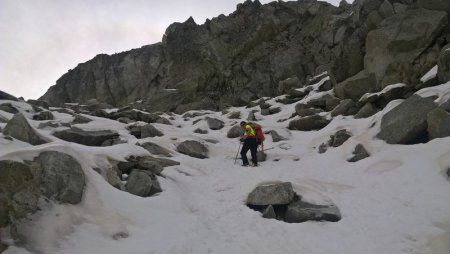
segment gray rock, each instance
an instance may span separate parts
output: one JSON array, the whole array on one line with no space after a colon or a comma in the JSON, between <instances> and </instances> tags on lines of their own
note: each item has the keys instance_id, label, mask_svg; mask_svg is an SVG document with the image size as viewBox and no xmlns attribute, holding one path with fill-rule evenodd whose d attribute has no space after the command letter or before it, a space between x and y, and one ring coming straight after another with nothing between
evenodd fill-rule
<instances>
[{"instance_id":1,"label":"gray rock","mask_svg":"<svg viewBox=\"0 0 450 254\"><path fill-rule=\"evenodd\" d=\"M280 135L274 130L273 129L270 133L272 138L272 141L275 142L279 142L285 140L286 140L286 138Z\"/></svg>"},{"instance_id":2,"label":"gray rock","mask_svg":"<svg viewBox=\"0 0 450 254\"><path fill-rule=\"evenodd\" d=\"M427 116L427 123L428 127L427 128L429 139L441 138L450 136L450 114L441 107L437 107L429 112Z\"/></svg>"},{"instance_id":3,"label":"gray rock","mask_svg":"<svg viewBox=\"0 0 450 254\"><path fill-rule=\"evenodd\" d=\"M445 83L450 80L450 44L447 44L442 50L439 56L438 61L438 72L437 76L440 83Z\"/></svg>"},{"instance_id":4,"label":"gray rock","mask_svg":"<svg viewBox=\"0 0 450 254\"><path fill-rule=\"evenodd\" d=\"M169 159L163 158L158 158L151 156L144 156L142 157L138 157L137 160L139 162L143 160L152 161L154 161L158 163L163 167L167 167L171 166L180 165L180 162Z\"/></svg>"},{"instance_id":5,"label":"gray rock","mask_svg":"<svg viewBox=\"0 0 450 254\"><path fill-rule=\"evenodd\" d=\"M137 162L133 161L120 161L117 163L117 167L119 171L123 174L129 174L133 168L135 168L137 164Z\"/></svg>"},{"instance_id":6,"label":"gray rock","mask_svg":"<svg viewBox=\"0 0 450 254\"><path fill-rule=\"evenodd\" d=\"M330 136L330 140L329 142L330 146L334 147L338 147L340 146L351 137L351 133L349 132L345 129L344 129L336 132L334 135Z\"/></svg>"},{"instance_id":7,"label":"gray rock","mask_svg":"<svg viewBox=\"0 0 450 254\"><path fill-rule=\"evenodd\" d=\"M45 138L40 135L28 122L26 118L20 113L18 113L10 120L8 122L3 131L3 134L11 136L19 140L29 143L33 145L39 145L49 142Z\"/></svg>"},{"instance_id":8,"label":"gray rock","mask_svg":"<svg viewBox=\"0 0 450 254\"><path fill-rule=\"evenodd\" d=\"M240 119L241 117L241 112L239 111L236 111L229 113L228 116L229 119Z\"/></svg>"},{"instance_id":9,"label":"gray rock","mask_svg":"<svg viewBox=\"0 0 450 254\"><path fill-rule=\"evenodd\" d=\"M275 219L277 217L274 209L272 205L270 205L263 211L263 215L262 215L264 218L273 219L271 218Z\"/></svg>"},{"instance_id":10,"label":"gray rock","mask_svg":"<svg viewBox=\"0 0 450 254\"><path fill-rule=\"evenodd\" d=\"M370 155L364 147L363 145L359 144L354 148L356 149L352 152L354 156L347 160L349 162L356 162L365 158L369 157Z\"/></svg>"},{"instance_id":11,"label":"gray rock","mask_svg":"<svg viewBox=\"0 0 450 254\"><path fill-rule=\"evenodd\" d=\"M421 139L426 134L427 124L427 114L432 110L438 106L431 98L423 98L417 95L413 95L402 103L385 114L382 118L380 131L377 135L377 137L384 140L390 144L407 144L414 143Z\"/></svg>"},{"instance_id":12,"label":"gray rock","mask_svg":"<svg viewBox=\"0 0 450 254\"><path fill-rule=\"evenodd\" d=\"M314 116L309 116L305 117L295 120L290 121L289 124L288 128L292 130L309 131L322 129L323 127L327 126L330 121L321 116L317 115L312 115Z\"/></svg>"},{"instance_id":13,"label":"gray rock","mask_svg":"<svg viewBox=\"0 0 450 254\"><path fill-rule=\"evenodd\" d=\"M364 106L356 113L354 117L355 119L366 118L371 116L375 114L379 111L379 109L371 103L367 102L369 103L364 104Z\"/></svg>"},{"instance_id":14,"label":"gray rock","mask_svg":"<svg viewBox=\"0 0 450 254\"><path fill-rule=\"evenodd\" d=\"M257 121L257 119L254 112L250 112L247 118L247 120L252 122L253 121Z\"/></svg>"},{"instance_id":15,"label":"gray rock","mask_svg":"<svg viewBox=\"0 0 450 254\"><path fill-rule=\"evenodd\" d=\"M369 93L373 92L377 90L377 85L376 80L374 74L368 74L363 70L354 76L349 78L342 82L337 85L334 90L337 97L343 99L351 99L357 102L365 93Z\"/></svg>"},{"instance_id":16,"label":"gray rock","mask_svg":"<svg viewBox=\"0 0 450 254\"><path fill-rule=\"evenodd\" d=\"M214 118L208 117L206 117L205 120L206 120L208 125L211 130L219 130L223 128L224 126L224 122L220 120Z\"/></svg>"},{"instance_id":17,"label":"gray rock","mask_svg":"<svg viewBox=\"0 0 450 254\"><path fill-rule=\"evenodd\" d=\"M56 128L61 126L62 125L58 122L50 121L46 122L40 123L39 122L38 129L51 128Z\"/></svg>"},{"instance_id":18,"label":"gray rock","mask_svg":"<svg viewBox=\"0 0 450 254\"><path fill-rule=\"evenodd\" d=\"M122 123L129 124L135 122L135 120L131 120L130 118L126 117L120 117L116 119L118 121Z\"/></svg>"},{"instance_id":19,"label":"gray rock","mask_svg":"<svg viewBox=\"0 0 450 254\"><path fill-rule=\"evenodd\" d=\"M294 198L295 194L293 190L291 182L285 182L283 183L279 183L267 184L258 186L253 190L250 193L247 198L246 205L254 205L258 206L263 205L282 205L289 204Z\"/></svg>"},{"instance_id":20,"label":"gray rock","mask_svg":"<svg viewBox=\"0 0 450 254\"><path fill-rule=\"evenodd\" d=\"M35 161L39 164L40 178L40 187L42 192L46 197L63 203L76 204L81 201L85 184L85 177L82 169L79 163L72 157L64 153L53 151L46 151L39 154L39 155Z\"/></svg>"},{"instance_id":21,"label":"gray rock","mask_svg":"<svg viewBox=\"0 0 450 254\"><path fill-rule=\"evenodd\" d=\"M153 160L149 160L144 158L141 158L138 162L137 167L140 169L148 171L156 175L160 175L164 168L163 167L159 162Z\"/></svg>"},{"instance_id":22,"label":"gray rock","mask_svg":"<svg viewBox=\"0 0 450 254\"><path fill-rule=\"evenodd\" d=\"M286 212L286 216L285 221L291 223L299 223L304 222L309 220L320 221L327 221L336 222L341 219L341 215L339 210L336 206L332 205L317 205L305 202L299 200L289 204Z\"/></svg>"},{"instance_id":23,"label":"gray rock","mask_svg":"<svg viewBox=\"0 0 450 254\"><path fill-rule=\"evenodd\" d=\"M449 2L445 0L418 0L417 3L420 6L426 9L432 10L445 11L448 13L450 13L450 2Z\"/></svg>"},{"instance_id":24,"label":"gray rock","mask_svg":"<svg viewBox=\"0 0 450 254\"><path fill-rule=\"evenodd\" d=\"M374 73L377 81L383 87L390 84L401 83L417 85L419 77L413 73L422 73L423 66L412 64L419 55L429 53L425 52L448 23L447 14L442 11L433 11L420 8L412 8L402 13L397 14L383 20L380 25L376 29L369 32L366 39L366 54L364 60L364 64L365 70L369 73ZM435 60L428 60L425 64L427 67L432 65Z\"/></svg>"},{"instance_id":25,"label":"gray rock","mask_svg":"<svg viewBox=\"0 0 450 254\"><path fill-rule=\"evenodd\" d=\"M0 116L0 123L6 123L9 121L1 115Z\"/></svg>"},{"instance_id":26,"label":"gray rock","mask_svg":"<svg viewBox=\"0 0 450 254\"><path fill-rule=\"evenodd\" d=\"M75 114L74 117L74 121L73 119L72 124L83 124L88 123L92 121L93 120L80 114Z\"/></svg>"},{"instance_id":27,"label":"gray rock","mask_svg":"<svg viewBox=\"0 0 450 254\"><path fill-rule=\"evenodd\" d=\"M0 105L0 110L13 114L15 114L19 113L19 110L10 103L5 103Z\"/></svg>"},{"instance_id":28,"label":"gray rock","mask_svg":"<svg viewBox=\"0 0 450 254\"><path fill-rule=\"evenodd\" d=\"M53 134L56 137L66 141L81 144L88 146L101 146L106 140L118 138L119 134L110 130L88 131L75 127L66 130L58 131Z\"/></svg>"},{"instance_id":29,"label":"gray rock","mask_svg":"<svg viewBox=\"0 0 450 254\"><path fill-rule=\"evenodd\" d=\"M33 106L40 107L47 109L49 109L49 106L47 102L40 100L34 100L30 99L26 101L28 102L27 103Z\"/></svg>"},{"instance_id":30,"label":"gray rock","mask_svg":"<svg viewBox=\"0 0 450 254\"><path fill-rule=\"evenodd\" d=\"M209 156L208 154L209 152L206 146L197 141L192 140L188 140L181 143L177 146L177 149L180 153L185 154L189 156L201 159L208 158Z\"/></svg>"},{"instance_id":31,"label":"gray rock","mask_svg":"<svg viewBox=\"0 0 450 254\"><path fill-rule=\"evenodd\" d=\"M164 134L159 130L157 128L150 124L146 124L148 125L141 126L140 130L141 132L140 138L155 137L163 136Z\"/></svg>"},{"instance_id":32,"label":"gray rock","mask_svg":"<svg viewBox=\"0 0 450 254\"><path fill-rule=\"evenodd\" d=\"M154 176L149 172L141 170L133 170L129 176L126 184L125 185L125 189L130 193L139 196L144 197L148 197L153 195L162 191L158 181L155 176Z\"/></svg>"},{"instance_id":33,"label":"gray rock","mask_svg":"<svg viewBox=\"0 0 450 254\"><path fill-rule=\"evenodd\" d=\"M199 128L198 128L193 131L194 133L203 134L207 134L208 132L208 130Z\"/></svg>"},{"instance_id":34,"label":"gray rock","mask_svg":"<svg viewBox=\"0 0 450 254\"><path fill-rule=\"evenodd\" d=\"M356 114L358 112L358 108L355 102L352 101L354 100L348 99L344 99L346 100L342 100L340 104L331 111L331 116L336 116L341 115L345 116L352 115Z\"/></svg>"},{"instance_id":35,"label":"gray rock","mask_svg":"<svg viewBox=\"0 0 450 254\"><path fill-rule=\"evenodd\" d=\"M155 155L158 155L166 157L172 157L172 156L171 152L167 149L155 143L151 142L146 142L140 145L142 147L151 153Z\"/></svg>"},{"instance_id":36,"label":"gray rock","mask_svg":"<svg viewBox=\"0 0 450 254\"><path fill-rule=\"evenodd\" d=\"M315 115L319 113L323 112L323 110L315 108L310 108L312 107L306 104L298 103L297 105L296 103L295 110L297 115L302 117L307 116Z\"/></svg>"},{"instance_id":37,"label":"gray rock","mask_svg":"<svg viewBox=\"0 0 450 254\"><path fill-rule=\"evenodd\" d=\"M43 111L33 116L33 120L42 121L49 120L53 120L54 118L53 114L49 111Z\"/></svg>"},{"instance_id":38,"label":"gray rock","mask_svg":"<svg viewBox=\"0 0 450 254\"><path fill-rule=\"evenodd\" d=\"M263 151L258 151L257 154L257 160L258 162L262 162L266 161L267 157L267 154Z\"/></svg>"},{"instance_id":39,"label":"gray rock","mask_svg":"<svg viewBox=\"0 0 450 254\"><path fill-rule=\"evenodd\" d=\"M240 136L243 132L242 127L241 129L240 125L236 125L231 128L230 129L227 133L227 137L230 138L236 138Z\"/></svg>"}]
</instances>

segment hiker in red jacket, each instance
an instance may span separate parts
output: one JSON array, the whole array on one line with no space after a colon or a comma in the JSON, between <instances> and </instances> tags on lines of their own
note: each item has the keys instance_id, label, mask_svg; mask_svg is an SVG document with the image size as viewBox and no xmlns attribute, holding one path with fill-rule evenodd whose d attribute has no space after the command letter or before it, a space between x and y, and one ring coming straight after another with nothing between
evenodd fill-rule
<instances>
[{"instance_id":1,"label":"hiker in red jacket","mask_svg":"<svg viewBox=\"0 0 450 254\"><path fill-rule=\"evenodd\" d=\"M257 142L256 132L252 125L243 121L240 124L240 125L243 131L241 136L240 137L241 142L243 142L242 150L241 151L241 155L243 162L243 166L249 166L249 162L246 155L248 151L249 150L250 150L252 159L252 162L253 166L258 166L257 156L258 140Z\"/></svg>"}]
</instances>

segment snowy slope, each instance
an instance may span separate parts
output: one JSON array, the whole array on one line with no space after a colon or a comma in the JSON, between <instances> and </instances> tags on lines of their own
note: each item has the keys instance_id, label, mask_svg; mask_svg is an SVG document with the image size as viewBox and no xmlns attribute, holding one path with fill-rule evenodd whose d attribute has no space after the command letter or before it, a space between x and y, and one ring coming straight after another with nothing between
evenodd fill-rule
<instances>
[{"instance_id":1,"label":"snowy slope","mask_svg":"<svg viewBox=\"0 0 450 254\"><path fill-rule=\"evenodd\" d=\"M21 253L71 254L92 253L100 254L201 253L255 253L362 254L423 253L450 254L450 183L445 173L450 166L450 138L435 139L426 144L412 145L389 145L373 138L378 131L381 116L401 101L393 101L383 111L367 119L354 119L350 117L337 117L326 127L319 131L304 132L287 130L288 121L280 122L276 120L289 118L294 111L295 104L287 105L276 103L275 98L267 102L284 110L268 117L256 114L265 131L275 130L288 139L274 144L267 134L265 148L275 147L268 151L268 160L256 168L241 167L240 162L233 164L240 143L235 139L226 139L226 133L238 120L231 120L221 113L208 111L208 115L222 120L226 123L225 128L205 134L192 133L195 128L208 128L203 120L193 125L195 120L205 116L194 117L186 121L179 115L174 115L173 126L154 124L166 134L161 137L138 140L125 129L126 125L112 120L95 117L93 122L77 125L85 129L116 129L128 143L107 147L88 147L63 141L51 136L50 130L38 130L42 134L55 142L34 147L23 142L0 139L0 159L28 160L43 150L58 150L74 156L82 165L88 181L83 202L78 205L52 205L23 221L19 229L28 238L27 249L19 246L8 248L6 254ZM182 165L166 168L159 180L164 191L155 197L143 198L118 190L108 184L92 167L107 164L109 159L122 160L131 155L150 155L147 151L133 144L150 140L173 151L175 160L180 161ZM310 222L291 224L276 220L262 218L261 214L246 207L245 202L248 193L258 184L272 181L291 181L295 191L311 202L332 202L339 207L343 218L338 222ZM197 159L175 152L176 143L192 139L202 141L210 148L210 159ZM328 149L327 153L319 154L316 148L338 130L345 128L354 135L340 147ZM357 144L363 144L372 156L355 163L346 162ZM448 95L448 84L418 92L418 94L438 94L440 102ZM230 112L240 110L244 119L253 108L231 108ZM56 119L70 122L71 115L56 112ZM209 139L218 140L216 144L205 141ZM29 121L35 128L39 122ZM13 115L1 114L9 119ZM27 105L21 104L21 108L26 109Z\"/></svg>"}]
</instances>

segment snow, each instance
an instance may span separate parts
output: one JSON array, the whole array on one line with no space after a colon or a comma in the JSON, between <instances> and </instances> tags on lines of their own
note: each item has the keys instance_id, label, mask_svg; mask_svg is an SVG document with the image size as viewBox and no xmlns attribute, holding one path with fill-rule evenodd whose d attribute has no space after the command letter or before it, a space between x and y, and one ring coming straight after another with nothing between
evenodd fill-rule
<instances>
[{"instance_id":1,"label":"snow","mask_svg":"<svg viewBox=\"0 0 450 254\"><path fill-rule=\"evenodd\" d=\"M430 69L420 80L423 84L424 83L430 80L431 79L436 77L438 70L438 66L436 65Z\"/></svg>"},{"instance_id":2,"label":"snow","mask_svg":"<svg viewBox=\"0 0 450 254\"><path fill-rule=\"evenodd\" d=\"M186 253L296 253L323 254L337 253L356 254L429 253L439 254L450 253L450 203L448 199L450 184L445 172L450 166L450 138L435 139L425 144L413 145L390 145L374 138L379 129L380 118L403 100L393 101L382 111L368 119L338 116L322 130L307 132L286 130L288 121L278 123L278 119L289 118L296 104L286 105L275 102L276 97L267 102L283 109L280 113L268 116L257 115L264 130L275 130L288 139L275 144L267 134L265 147L274 149L268 151L268 160L256 168L246 168L234 163L239 141L226 138L227 131L240 120L232 120L218 112L207 111L209 116L225 121L225 128L202 135L192 132L199 127L207 128L203 121L193 124L194 120L206 117L200 116L185 121L180 115L174 115L173 125L154 124L166 134L156 138L137 139L126 132L126 124L98 117L90 117L95 121L77 126L84 129L114 129L129 143L106 147L88 147L63 141L53 137L51 143L34 147L19 141L6 141L0 137L0 159L26 160L31 159L45 149L68 153L79 161L86 175L87 183L83 200L79 205L63 205L51 204L21 223L20 230L28 240L28 249L18 246L10 247L4 254L26 253L66 254L95 253L99 254ZM152 141L172 151L174 160L180 161L182 165L165 168L162 177L158 177L164 192L146 199L113 188L92 168L112 160L122 160L131 155L150 155L147 151L134 144ZM306 200L316 203L335 203L344 217L338 222L310 222L290 224L275 220L262 218L261 214L246 207L245 202L248 193L257 185L275 181L290 181L296 191ZM196 159L176 152L176 145L186 139L196 139L208 145L210 152L210 159ZM354 134L347 142L322 154L317 153L317 147L328 140L330 135L344 127ZM448 96L450 82L440 86L423 89L416 94L423 96L437 95L439 101ZM346 161L357 144L363 144L372 156L355 163ZM253 108L234 107L229 112L239 110L244 118ZM55 114L57 121L68 120L69 114ZM51 130L37 130L44 136L51 137ZM305 100L318 97L313 91ZM219 140L217 144L207 143L207 139ZM28 120L35 127L40 122ZM128 237L113 239L120 234ZM8 240L3 231L2 240Z\"/></svg>"},{"instance_id":3,"label":"snow","mask_svg":"<svg viewBox=\"0 0 450 254\"><path fill-rule=\"evenodd\" d=\"M362 96L361 97L359 101L365 101L369 98L373 96L378 96L388 92L393 89L403 87L407 86L406 85L401 83L396 83L398 84L394 84L386 86L382 91L374 93L367 93Z\"/></svg>"}]
</instances>

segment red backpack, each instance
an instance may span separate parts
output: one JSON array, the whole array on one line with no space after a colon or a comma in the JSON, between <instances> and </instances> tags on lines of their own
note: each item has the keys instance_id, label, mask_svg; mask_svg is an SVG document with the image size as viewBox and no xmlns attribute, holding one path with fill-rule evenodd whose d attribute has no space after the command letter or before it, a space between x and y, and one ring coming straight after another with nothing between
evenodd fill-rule
<instances>
[{"instance_id":1,"label":"red backpack","mask_svg":"<svg viewBox=\"0 0 450 254\"><path fill-rule=\"evenodd\" d=\"M255 133L258 142L258 146L259 145L263 146L263 143L265 139L264 132L263 134L262 127L258 124L252 123L252 126L256 133L256 135Z\"/></svg>"}]
</instances>

